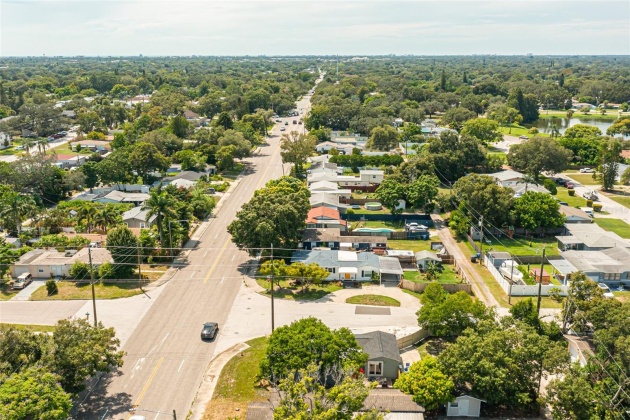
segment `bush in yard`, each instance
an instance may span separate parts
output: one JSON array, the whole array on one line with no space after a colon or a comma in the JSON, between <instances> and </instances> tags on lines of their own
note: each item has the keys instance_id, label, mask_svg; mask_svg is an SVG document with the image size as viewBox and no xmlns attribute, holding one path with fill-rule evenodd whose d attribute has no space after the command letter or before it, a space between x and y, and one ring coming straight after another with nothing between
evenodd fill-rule
<instances>
[{"instance_id":1,"label":"bush in yard","mask_svg":"<svg viewBox=\"0 0 630 420\"><path fill-rule=\"evenodd\" d=\"M602 204L600 203L593 203L592 207L594 211L598 211L597 212L601 211L602 207Z\"/></svg>"},{"instance_id":2,"label":"bush in yard","mask_svg":"<svg viewBox=\"0 0 630 420\"><path fill-rule=\"evenodd\" d=\"M51 296L58 293L58 288L57 283L53 280L47 280L45 284L48 294L48 296Z\"/></svg>"},{"instance_id":3,"label":"bush in yard","mask_svg":"<svg viewBox=\"0 0 630 420\"><path fill-rule=\"evenodd\" d=\"M402 374L395 384L394 387L407 394L412 395L412 400L422 405L428 410L436 410L440 405L453 400L454 383L452 379L443 372L436 357L428 356L412 364L408 372Z\"/></svg>"},{"instance_id":4,"label":"bush in yard","mask_svg":"<svg viewBox=\"0 0 630 420\"><path fill-rule=\"evenodd\" d=\"M108 262L106 262L100 266L98 273L98 275L100 279L113 279L117 277L117 274L114 265Z\"/></svg>"},{"instance_id":5,"label":"bush in yard","mask_svg":"<svg viewBox=\"0 0 630 420\"><path fill-rule=\"evenodd\" d=\"M556 183L549 179L545 179L543 182L543 187L547 189L551 194L552 195L556 195L557 193L557 188Z\"/></svg>"},{"instance_id":6,"label":"bush in yard","mask_svg":"<svg viewBox=\"0 0 630 420\"><path fill-rule=\"evenodd\" d=\"M573 189L568 189L568 192L569 196L574 196L575 194L575 190Z\"/></svg>"},{"instance_id":7,"label":"bush in yard","mask_svg":"<svg viewBox=\"0 0 630 420\"><path fill-rule=\"evenodd\" d=\"M70 269L69 273L72 278L79 280L87 279L90 275L90 270L88 264L80 261L75 261Z\"/></svg>"},{"instance_id":8,"label":"bush in yard","mask_svg":"<svg viewBox=\"0 0 630 420\"><path fill-rule=\"evenodd\" d=\"M588 207L592 207L593 205L593 200L589 199L588 201L587 199L587 203L586 206Z\"/></svg>"}]
</instances>

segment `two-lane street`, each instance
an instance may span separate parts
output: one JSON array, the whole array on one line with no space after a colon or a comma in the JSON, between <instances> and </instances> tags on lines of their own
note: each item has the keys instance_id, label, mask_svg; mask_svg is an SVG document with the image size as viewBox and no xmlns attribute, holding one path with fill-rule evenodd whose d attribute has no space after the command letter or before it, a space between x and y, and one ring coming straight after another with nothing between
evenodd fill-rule
<instances>
[{"instance_id":1,"label":"two-lane street","mask_svg":"<svg viewBox=\"0 0 630 420\"><path fill-rule=\"evenodd\" d=\"M281 127L286 127L286 132L303 130L303 125L293 125L292 121L303 117L295 117L282 118L282 123L275 125L266 145L262 146L253 157L246 159L247 168L239 183L225 200L215 217L211 219L196 248L190 252L187 262L168 283L141 321L123 349L127 354L124 359L124 365L118 373L104 376L78 409L77 418L128 418L133 407L135 412L148 418L172 418L174 409L179 418L185 418L190 408L205 371L215 352L216 342L221 339L221 332L215 341L205 342L199 338L203 322L213 321L224 325L239 289L250 258L246 252L237 249L226 229L242 205L250 199L254 191L264 186L267 181L283 175L280 151ZM267 319L251 321L261 323L261 335L268 333ZM298 103L298 108L308 109L309 101L307 97Z\"/></svg>"}]
</instances>

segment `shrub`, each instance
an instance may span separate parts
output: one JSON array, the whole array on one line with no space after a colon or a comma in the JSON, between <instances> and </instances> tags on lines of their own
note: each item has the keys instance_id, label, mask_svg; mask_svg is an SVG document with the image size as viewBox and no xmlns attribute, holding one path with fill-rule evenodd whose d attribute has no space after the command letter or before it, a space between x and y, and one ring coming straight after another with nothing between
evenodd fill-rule
<instances>
[{"instance_id":1,"label":"shrub","mask_svg":"<svg viewBox=\"0 0 630 420\"><path fill-rule=\"evenodd\" d=\"M48 294L48 296L51 296L58 293L58 288L57 283L53 280L47 280L45 284Z\"/></svg>"},{"instance_id":2,"label":"shrub","mask_svg":"<svg viewBox=\"0 0 630 420\"><path fill-rule=\"evenodd\" d=\"M543 182L543 187L550 191L550 192L552 195L556 195L557 193L557 188L555 182L549 179L545 179Z\"/></svg>"},{"instance_id":3,"label":"shrub","mask_svg":"<svg viewBox=\"0 0 630 420\"><path fill-rule=\"evenodd\" d=\"M111 263L107 262L103 264L102 264L99 269L98 275L100 279L111 279L116 278L116 272L115 268Z\"/></svg>"},{"instance_id":4,"label":"shrub","mask_svg":"<svg viewBox=\"0 0 630 420\"><path fill-rule=\"evenodd\" d=\"M594 211L598 211L597 212L601 211L602 207L602 204L600 203L593 203L592 207Z\"/></svg>"},{"instance_id":5,"label":"shrub","mask_svg":"<svg viewBox=\"0 0 630 420\"><path fill-rule=\"evenodd\" d=\"M538 128L534 127L532 127L528 130L528 134L538 134L539 132Z\"/></svg>"},{"instance_id":6,"label":"shrub","mask_svg":"<svg viewBox=\"0 0 630 420\"><path fill-rule=\"evenodd\" d=\"M587 202L587 207L593 207L593 201L592 199L588 199Z\"/></svg>"},{"instance_id":7,"label":"shrub","mask_svg":"<svg viewBox=\"0 0 630 420\"><path fill-rule=\"evenodd\" d=\"M88 279L90 274L90 270L89 265L85 263L80 261L75 261L69 271L71 277L75 279L80 280Z\"/></svg>"},{"instance_id":8,"label":"shrub","mask_svg":"<svg viewBox=\"0 0 630 420\"><path fill-rule=\"evenodd\" d=\"M573 189L568 189L568 192L569 196L574 196L575 194L575 190Z\"/></svg>"},{"instance_id":9,"label":"shrub","mask_svg":"<svg viewBox=\"0 0 630 420\"><path fill-rule=\"evenodd\" d=\"M355 211L351 209L349 209L345 212L348 214L355 214Z\"/></svg>"}]
</instances>

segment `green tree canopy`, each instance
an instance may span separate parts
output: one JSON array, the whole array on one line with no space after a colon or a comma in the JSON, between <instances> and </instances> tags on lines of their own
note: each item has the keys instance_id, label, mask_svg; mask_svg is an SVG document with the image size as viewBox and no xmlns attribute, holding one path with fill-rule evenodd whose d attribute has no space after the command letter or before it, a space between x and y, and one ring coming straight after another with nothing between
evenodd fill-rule
<instances>
[{"instance_id":1,"label":"green tree canopy","mask_svg":"<svg viewBox=\"0 0 630 420\"><path fill-rule=\"evenodd\" d=\"M312 156L313 154L317 139L309 135L301 134L294 131L288 134L283 134L281 140L281 154L283 163L290 163L294 164L295 172L296 176L300 176L303 172L304 166L307 162L308 157Z\"/></svg>"},{"instance_id":2,"label":"green tree canopy","mask_svg":"<svg viewBox=\"0 0 630 420\"><path fill-rule=\"evenodd\" d=\"M531 230L551 228L555 228L563 226L565 222L565 216L559 212L560 207L559 202L547 193L529 191L514 200L512 214L516 226Z\"/></svg>"},{"instance_id":3,"label":"green tree canopy","mask_svg":"<svg viewBox=\"0 0 630 420\"><path fill-rule=\"evenodd\" d=\"M522 143L513 145L510 149L507 156L508 163L516 170L523 171L538 180L542 171L553 173L558 173L563 171L568 165L572 157L571 151L566 149L555 142L540 136L536 136L524 141Z\"/></svg>"},{"instance_id":4,"label":"green tree canopy","mask_svg":"<svg viewBox=\"0 0 630 420\"><path fill-rule=\"evenodd\" d=\"M391 126L387 125L385 126L375 127L371 132L370 138L368 140L366 147L372 150L382 150L386 151L391 149L397 145L398 137L398 132Z\"/></svg>"},{"instance_id":5,"label":"green tree canopy","mask_svg":"<svg viewBox=\"0 0 630 420\"><path fill-rule=\"evenodd\" d=\"M502 135L498 130L498 124L496 121L486 118L475 118L464 122L461 133L472 136L485 143L490 142L497 141L502 139Z\"/></svg>"},{"instance_id":6,"label":"green tree canopy","mask_svg":"<svg viewBox=\"0 0 630 420\"><path fill-rule=\"evenodd\" d=\"M409 369L409 371L402 374L395 383L394 387L407 394L412 395L412 399L423 406L427 410L436 410L442 405L454 399L453 393L455 389L452 379L444 373L437 359L431 356L427 356L418 361L413 363Z\"/></svg>"}]
</instances>

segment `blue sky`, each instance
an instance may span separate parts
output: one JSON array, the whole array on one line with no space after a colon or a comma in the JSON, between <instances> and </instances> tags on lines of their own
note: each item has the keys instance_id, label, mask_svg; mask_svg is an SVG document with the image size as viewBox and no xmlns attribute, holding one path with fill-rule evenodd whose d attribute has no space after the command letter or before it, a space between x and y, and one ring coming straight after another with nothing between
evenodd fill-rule
<instances>
[{"instance_id":1,"label":"blue sky","mask_svg":"<svg viewBox=\"0 0 630 420\"><path fill-rule=\"evenodd\" d=\"M0 56L113 55L293 55L328 54L353 55L396 54L437 55L472 54L630 54L630 1L582 1L578 0L530 1L374 1L293 1L136 0L114 1L0 0Z\"/></svg>"}]
</instances>

